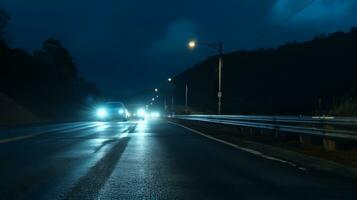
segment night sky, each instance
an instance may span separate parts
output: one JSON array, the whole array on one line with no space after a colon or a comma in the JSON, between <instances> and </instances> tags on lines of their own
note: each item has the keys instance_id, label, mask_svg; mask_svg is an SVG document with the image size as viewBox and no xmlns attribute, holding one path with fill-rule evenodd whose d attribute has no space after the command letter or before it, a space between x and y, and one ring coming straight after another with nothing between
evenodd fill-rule
<instances>
[{"instance_id":1,"label":"night sky","mask_svg":"<svg viewBox=\"0 0 357 200\"><path fill-rule=\"evenodd\" d=\"M302 12L287 21L286 19L306 5L310 0L173 0L32 0L0 0L0 6L7 11L12 18L7 31L12 33L11 45L32 51L41 48L43 41L49 38L55 38L61 40L64 46L70 51L82 74L88 79L95 81L102 90L111 95L119 96L133 93L142 89L154 87L166 81L167 77L172 76L215 53L209 49L201 47L193 51L187 50L187 41L191 39L213 42L223 40L226 52L242 49L250 49L260 47L271 47L289 41L299 41L311 39L319 33L343 30L347 31L353 26L357 26L357 0L317 0L310 6ZM281 26L271 29L282 21L286 21Z\"/></svg>"}]
</instances>

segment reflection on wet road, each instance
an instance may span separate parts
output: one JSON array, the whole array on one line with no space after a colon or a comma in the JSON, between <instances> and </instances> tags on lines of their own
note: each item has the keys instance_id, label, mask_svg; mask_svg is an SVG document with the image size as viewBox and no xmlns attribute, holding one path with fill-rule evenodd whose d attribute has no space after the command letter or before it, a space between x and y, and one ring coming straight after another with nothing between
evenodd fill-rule
<instances>
[{"instance_id":1,"label":"reflection on wet road","mask_svg":"<svg viewBox=\"0 0 357 200\"><path fill-rule=\"evenodd\" d=\"M18 139L19 135L36 135L33 137L13 141L8 139L0 139L9 141L0 145L0 176L3 179L0 183L0 193L2 197L15 198L44 198L53 199L53 197L62 198L69 194L71 189L78 188L78 180L85 181L84 177L93 169L99 165L101 161L109 160L106 156L111 152L119 150L113 147L119 146L124 149L128 140L128 135L135 130L136 122L89 122L85 123L69 123L62 125L45 126L43 131L40 127L26 128L26 130L17 130L13 137ZM9 137L5 130L2 130L4 136ZM112 160L116 162L111 165L115 165L119 157ZM113 152L120 157L120 152ZM111 170L105 173L110 174ZM102 182L106 180L99 180Z\"/></svg>"},{"instance_id":2,"label":"reflection on wet road","mask_svg":"<svg viewBox=\"0 0 357 200\"><path fill-rule=\"evenodd\" d=\"M355 182L344 178L310 171L303 171L289 165L262 158L249 153L232 148L192 133L187 130L161 120L152 121L106 122L82 122L25 127L8 130L0 130L0 193L1 199L288 199L337 199L354 197Z\"/></svg>"}]
</instances>

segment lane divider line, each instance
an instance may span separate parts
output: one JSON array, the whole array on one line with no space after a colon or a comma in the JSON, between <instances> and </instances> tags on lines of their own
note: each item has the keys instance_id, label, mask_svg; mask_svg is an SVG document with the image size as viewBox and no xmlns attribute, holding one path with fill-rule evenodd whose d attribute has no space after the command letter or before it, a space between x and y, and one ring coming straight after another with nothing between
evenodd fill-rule
<instances>
[{"instance_id":1,"label":"lane divider line","mask_svg":"<svg viewBox=\"0 0 357 200\"><path fill-rule=\"evenodd\" d=\"M277 158L270 156L264 154L264 153L257 151L256 150L243 147L237 145L208 135L202 132L188 127L174 122L168 121L167 122L175 125L188 130L195 133L207 138L215 141L243 151L247 152L266 159L279 162L282 163L295 167L296 167L300 170L305 171L308 169L301 167L299 167L295 164L291 162Z\"/></svg>"},{"instance_id":2,"label":"lane divider line","mask_svg":"<svg viewBox=\"0 0 357 200\"><path fill-rule=\"evenodd\" d=\"M36 133L38 134L33 134L29 135L21 136L9 138L4 139L0 140L0 144L6 143L13 142L26 139L32 138L42 134L44 133Z\"/></svg>"},{"instance_id":3,"label":"lane divider line","mask_svg":"<svg viewBox=\"0 0 357 200\"><path fill-rule=\"evenodd\" d=\"M54 132L69 132L79 130L96 126L97 125L81 124L79 125L75 125L72 127L68 126L55 128L38 132L37 133L20 136L12 137L8 138L0 139L0 144L19 141L21 140L28 139L42 135L47 133Z\"/></svg>"}]
</instances>

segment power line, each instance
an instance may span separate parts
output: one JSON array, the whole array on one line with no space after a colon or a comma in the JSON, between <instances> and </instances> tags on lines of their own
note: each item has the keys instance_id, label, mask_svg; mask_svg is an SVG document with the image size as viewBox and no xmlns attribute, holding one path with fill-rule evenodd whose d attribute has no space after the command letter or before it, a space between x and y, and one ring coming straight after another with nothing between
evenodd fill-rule
<instances>
[{"instance_id":1,"label":"power line","mask_svg":"<svg viewBox=\"0 0 357 200\"><path fill-rule=\"evenodd\" d=\"M310 6L315 0L310 0L306 5L299 9L294 13L291 14L284 19L279 23L274 26L269 30L268 34L278 28L282 25L287 22L298 14L300 13Z\"/></svg>"},{"instance_id":2,"label":"power line","mask_svg":"<svg viewBox=\"0 0 357 200\"><path fill-rule=\"evenodd\" d=\"M290 20L303 11L313 4L316 0L309 0L309 2L302 7L297 10L289 15L280 22L277 24L273 26L269 29L268 30L258 41L259 42L261 42L263 40L273 32L279 28L281 26Z\"/></svg>"}]
</instances>

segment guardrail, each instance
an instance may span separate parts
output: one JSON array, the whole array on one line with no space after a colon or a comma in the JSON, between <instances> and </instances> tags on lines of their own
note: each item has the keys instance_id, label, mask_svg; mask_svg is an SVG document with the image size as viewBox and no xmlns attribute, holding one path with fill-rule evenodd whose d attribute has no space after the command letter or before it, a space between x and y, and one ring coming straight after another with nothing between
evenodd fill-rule
<instances>
[{"instance_id":1,"label":"guardrail","mask_svg":"<svg viewBox=\"0 0 357 200\"><path fill-rule=\"evenodd\" d=\"M177 115L172 118L200 121L214 123L256 128L297 133L306 134L316 135L326 137L346 139L353 140L357 140L357 118L351 117L340 117L318 116L276 116L242 115Z\"/></svg>"}]
</instances>

